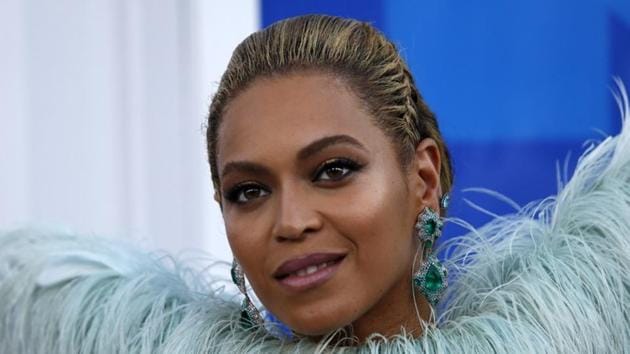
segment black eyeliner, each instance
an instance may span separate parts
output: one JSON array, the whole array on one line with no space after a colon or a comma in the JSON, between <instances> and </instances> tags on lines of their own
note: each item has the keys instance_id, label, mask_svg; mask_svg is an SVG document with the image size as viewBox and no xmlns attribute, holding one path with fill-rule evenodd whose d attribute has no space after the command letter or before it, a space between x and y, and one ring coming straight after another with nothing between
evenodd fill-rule
<instances>
[{"instance_id":1,"label":"black eyeliner","mask_svg":"<svg viewBox=\"0 0 630 354\"><path fill-rule=\"evenodd\" d=\"M266 189L259 184L254 182L248 181L245 182L241 182L230 188L229 188L225 194L226 199L231 202L241 204L243 203L239 202L238 201L238 196L245 188L249 187L258 188L262 190Z\"/></svg>"},{"instance_id":2,"label":"black eyeliner","mask_svg":"<svg viewBox=\"0 0 630 354\"><path fill-rule=\"evenodd\" d=\"M333 158L326 161L321 164L312 175L311 180L315 182L320 174L328 168L337 167L348 168L351 172L355 172L360 170L363 166L363 165L351 159L347 158L343 158Z\"/></svg>"}]
</instances>

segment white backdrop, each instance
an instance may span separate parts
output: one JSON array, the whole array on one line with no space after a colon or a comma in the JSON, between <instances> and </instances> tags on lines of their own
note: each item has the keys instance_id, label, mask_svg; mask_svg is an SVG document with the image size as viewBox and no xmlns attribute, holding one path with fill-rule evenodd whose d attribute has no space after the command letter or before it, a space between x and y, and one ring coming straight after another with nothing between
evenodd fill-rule
<instances>
[{"instance_id":1,"label":"white backdrop","mask_svg":"<svg viewBox=\"0 0 630 354\"><path fill-rule=\"evenodd\" d=\"M185 249L203 249L222 259L231 260L219 209L212 200L212 187L206 160L203 125L210 98L233 49L244 37L258 27L258 1L252 0L233 2L196 0L77 0L47 1L0 0L0 229L29 224L68 228L83 233L142 240L147 247L162 249L175 253Z\"/></svg>"}]
</instances>

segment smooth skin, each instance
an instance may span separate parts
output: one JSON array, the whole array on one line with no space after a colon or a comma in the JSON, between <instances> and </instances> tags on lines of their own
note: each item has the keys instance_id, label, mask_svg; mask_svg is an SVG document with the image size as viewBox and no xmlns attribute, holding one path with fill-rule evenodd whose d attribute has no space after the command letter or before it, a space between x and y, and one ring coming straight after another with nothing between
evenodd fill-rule
<instances>
[{"instance_id":1,"label":"smooth skin","mask_svg":"<svg viewBox=\"0 0 630 354\"><path fill-rule=\"evenodd\" d=\"M440 156L435 142L431 138L421 141L410 164L403 169L392 141L376 124L359 99L340 78L317 72L300 72L256 80L229 103L220 127L217 158L220 181L220 201L230 246L257 295L267 309L297 333L316 337L351 324L355 336L362 340L374 332L389 336L401 333L401 327L408 333L420 336L421 328L415 308L412 281L413 270L419 268L420 255L413 264L419 245L414 234L414 225L418 214L427 206L438 210ZM331 278L317 287L296 293L281 286L272 273L285 261L311 253L342 253L346 255ZM429 320L430 308L423 296L416 294L415 298L422 320Z\"/></svg>"}]
</instances>

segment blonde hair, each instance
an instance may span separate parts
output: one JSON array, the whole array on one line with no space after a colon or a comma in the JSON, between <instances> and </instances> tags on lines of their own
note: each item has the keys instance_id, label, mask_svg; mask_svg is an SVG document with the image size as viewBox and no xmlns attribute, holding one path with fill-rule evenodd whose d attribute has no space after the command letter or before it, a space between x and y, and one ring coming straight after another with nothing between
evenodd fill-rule
<instances>
[{"instance_id":1,"label":"blonde hair","mask_svg":"<svg viewBox=\"0 0 630 354\"><path fill-rule=\"evenodd\" d=\"M220 183L216 162L218 133L222 115L230 101L257 78L282 75L302 71L316 71L341 76L362 101L373 116L376 124L390 137L398 152L401 166L407 166L419 142L426 137L436 141L441 157L441 169L440 182L443 193L450 192L453 176L449 154L440 133L436 119L425 103L416 87L409 69L393 43L371 25L355 20L323 15L307 15L279 21L262 30L249 35L234 51L228 66L221 79L217 93L213 97L208 118L207 143L211 171L214 187L218 191Z\"/></svg>"}]
</instances>

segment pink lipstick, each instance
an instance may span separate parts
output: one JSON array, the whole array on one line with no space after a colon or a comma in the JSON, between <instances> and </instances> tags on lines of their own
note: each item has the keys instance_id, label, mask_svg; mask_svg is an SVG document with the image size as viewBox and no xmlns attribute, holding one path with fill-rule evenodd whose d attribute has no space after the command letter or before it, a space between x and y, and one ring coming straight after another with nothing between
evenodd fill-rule
<instances>
[{"instance_id":1,"label":"pink lipstick","mask_svg":"<svg viewBox=\"0 0 630 354\"><path fill-rule=\"evenodd\" d=\"M317 253L293 259L283 263L274 273L273 275L280 283L284 287L292 291L304 291L313 288L322 284L333 276L343 260L346 254L334 253Z\"/></svg>"}]
</instances>

